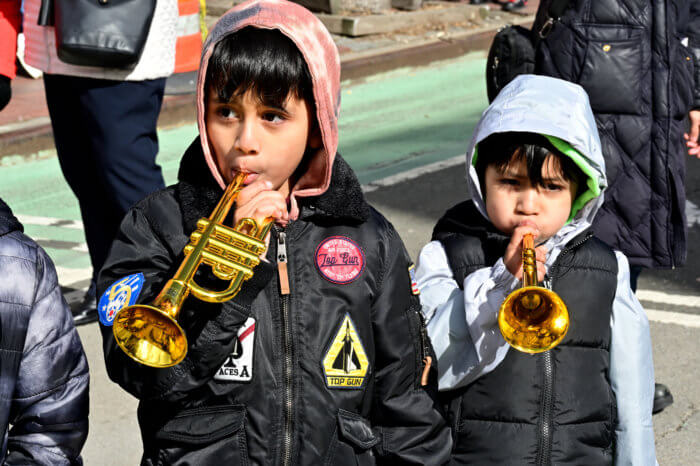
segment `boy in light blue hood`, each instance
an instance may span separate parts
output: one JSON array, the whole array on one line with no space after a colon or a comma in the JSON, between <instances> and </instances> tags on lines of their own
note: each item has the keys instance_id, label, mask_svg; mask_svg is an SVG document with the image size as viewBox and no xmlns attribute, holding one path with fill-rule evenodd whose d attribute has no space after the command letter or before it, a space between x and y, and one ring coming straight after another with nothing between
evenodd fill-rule
<instances>
[{"instance_id":1,"label":"boy in light blue hood","mask_svg":"<svg viewBox=\"0 0 700 466\"><path fill-rule=\"evenodd\" d=\"M656 463L651 415L654 383L649 325L644 311L629 286L629 266L625 256L594 237L589 228L602 203L606 180L598 133L586 93L580 86L549 77L522 75L510 83L484 113L476 129L467 156L469 199L450 209L436 225L432 241L421 250L416 276L429 332L438 358L440 392L453 420L454 444L451 461L460 464L617 464L652 465ZM522 274L522 241L525 233L535 236L538 277L562 298L569 310L570 328L561 343L553 349L532 356L509 347L500 332L497 319L499 308L506 296L519 287Z\"/></svg>"}]
</instances>

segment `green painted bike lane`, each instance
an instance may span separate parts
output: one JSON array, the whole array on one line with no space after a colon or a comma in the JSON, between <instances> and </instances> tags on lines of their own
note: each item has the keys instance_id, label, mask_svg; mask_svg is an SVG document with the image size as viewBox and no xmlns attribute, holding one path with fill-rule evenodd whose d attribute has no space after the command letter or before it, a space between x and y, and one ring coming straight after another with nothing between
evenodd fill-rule
<instances>
[{"instance_id":1,"label":"green painted bike lane","mask_svg":"<svg viewBox=\"0 0 700 466\"><path fill-rule=\"evenodd\" d=\"M464 153L474 127L487 103L484 80L485 58L480 52L449 61L436 63L428 67L401 69L372 76L356 82L342 82L339 151L354 169L363 184ZM0 166L0 195L25 224L25 233L39 240L59 267L59 276L72 269L84 271L74 276L83 278L90 265L84 242L84 236L79 224L68 224L62 220L80 220L77 201L62 176L55 151L40 154L35 161ZM158 157L167 184L175 183L181 155L197 134L196 124L187 125L159 131L160 151ZM63 285L69 285L70 277L61 277Z\"/></svg>"}]
</instances>

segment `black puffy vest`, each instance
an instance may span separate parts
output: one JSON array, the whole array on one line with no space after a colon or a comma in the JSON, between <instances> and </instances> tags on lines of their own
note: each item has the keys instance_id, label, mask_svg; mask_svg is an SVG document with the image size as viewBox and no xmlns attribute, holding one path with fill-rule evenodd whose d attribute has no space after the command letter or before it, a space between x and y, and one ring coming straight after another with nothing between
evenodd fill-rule
<instances>
[{"instance_id":1,"label":"black puffy vest","mask_svg":"<svg viewBox=\"0 0 700 466\"><path fill-rule=\"evenodd\" d=\"M593 465L612 464L616 418L616 404L609 377L610 317L616 288L617 262L613 251L604 243L585 231L571 241L549 270L548 275L552 288L566 303L570 316L570 328L564 340L551 351L532 355L509 349L506 358L496 369L463 388L441 393L448 408L455 435L452 464L506 465L533 464L539 465L562 464ZM451 209L436 226L433 237L444 246L457 282L462 286L465 277L479 268L492 265L504 252L508 239L483 220L470 200ZM471 220L469 226L461 223L463 218Z\"/></svg>"}]
</instances>

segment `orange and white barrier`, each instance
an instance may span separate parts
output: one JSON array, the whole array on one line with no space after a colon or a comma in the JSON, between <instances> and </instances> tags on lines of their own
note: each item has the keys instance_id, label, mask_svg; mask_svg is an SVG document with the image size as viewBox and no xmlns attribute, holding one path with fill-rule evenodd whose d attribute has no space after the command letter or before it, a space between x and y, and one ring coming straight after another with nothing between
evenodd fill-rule
<instances>
[{"instance_id":1,"label":"orange and white barrier","mask_svg":"<svg viewBox=\"0 0 700 466\"><path fill-rule=\"evenodd\" d=\"M203 37L206 33L206 26L202 29L205 7L204 0L183 0L178 0L178 6L179 14L177 26L177 36L174 73L181 73L195 71L198 69L202 46ZM200 12L200 1L201 1L201 13Z\"/></svg>"}]
</instances>

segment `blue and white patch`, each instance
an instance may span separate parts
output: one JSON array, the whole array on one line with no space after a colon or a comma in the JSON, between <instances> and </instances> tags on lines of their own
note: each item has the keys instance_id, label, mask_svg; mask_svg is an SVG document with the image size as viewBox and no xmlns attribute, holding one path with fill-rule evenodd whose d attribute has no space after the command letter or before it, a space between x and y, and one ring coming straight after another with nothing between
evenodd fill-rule
<instances>
[{"instance_id":1,"label":"blue and white patch","mask_svg":"<svg viewBox=\"0 0 700 466\"><path fill-rule=\"evenodd\" d=\"M99 300L98 309L99 319L102 324L106 326L112 326L115 317L118 311L125 307L135 303L143 287L144 277L142 273L136 273L120 279L111 285L104 293Z\"/></svg>"}]
</instances>

